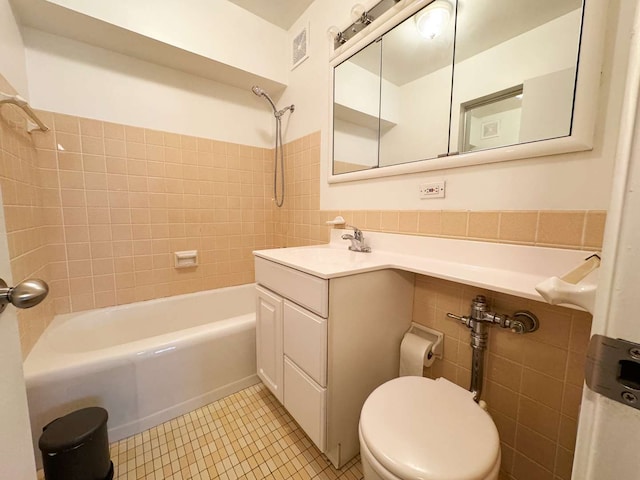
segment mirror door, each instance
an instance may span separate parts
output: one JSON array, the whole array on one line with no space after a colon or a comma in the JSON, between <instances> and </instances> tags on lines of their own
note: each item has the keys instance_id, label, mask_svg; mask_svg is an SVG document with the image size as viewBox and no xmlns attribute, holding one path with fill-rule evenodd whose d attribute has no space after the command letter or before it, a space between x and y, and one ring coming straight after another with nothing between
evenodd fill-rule
<instances>
[{"instance_id":1,"label":"mirror door","mask_svg":"<svg viewBox=\"0 0 640 480\"><path fill-rule=\"evenodd\" d=\"M333 174L360 171L378 167L378 153L380 125L380 93L381 41L375 41L339 65L334 69L333 134Z\"/></svg>"},{"instance_id":2,"label":"mirror door","mask_svg":"<svg viewBox=\"0 0 640 480\"><path fill-rule=\"evenodd\" d=\"M381 95L381 119L379 167L447 156L451 89L453 70L454 23L453 18L453 4L446 2L435 2L410 17L382 36ZM438 5L445 5L446 12L439 12Z\"/></svg>"},{"instance_id":3,"label":"mirror door","mask_svg":"<svg viewBox=\"0 0 640 480\"><path fill-rule=\"evenodd\" d=\"M536 2L521 0L459 0L456 37L451 127L450 151L462 153L566 136L571 134L576 71L582 22L582 0L547 0Z\"/></svg>"}]
</instances>

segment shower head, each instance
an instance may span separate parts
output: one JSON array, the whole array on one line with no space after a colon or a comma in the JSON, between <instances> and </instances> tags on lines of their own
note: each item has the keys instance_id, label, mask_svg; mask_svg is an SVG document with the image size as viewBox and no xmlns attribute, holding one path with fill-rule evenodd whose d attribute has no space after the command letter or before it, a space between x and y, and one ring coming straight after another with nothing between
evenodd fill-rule
<instances>
[{"instance_id":1,"label":"shower head","mask_svg":"<svg viewBox=\"0 0 640 480\"><path fill-rule=\"evenodd\" d=\"M270 96L260 87L256 85L253 85L251 89L254 94L258 96L261 96L267 99L267 100L271 105L273 109L274 114L276 114L277 113L277 109L274 102L272 100Z\"/></svg>"}]
</instances>

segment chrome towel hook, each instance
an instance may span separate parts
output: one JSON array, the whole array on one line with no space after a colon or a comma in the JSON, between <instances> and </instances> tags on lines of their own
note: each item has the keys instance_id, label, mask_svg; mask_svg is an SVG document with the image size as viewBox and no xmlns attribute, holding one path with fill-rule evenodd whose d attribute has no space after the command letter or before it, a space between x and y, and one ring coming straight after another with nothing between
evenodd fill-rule
<instances>
[{"instance_id":1,"label":"chrome towel hook","mask_svg":"<svg viewBox=\"0 0 640 480\"><path fill-rule=\"evenodd\" d=\"M21 309L30 308L37 305L45 299L49 290L47 283L39 279L29 279L22 282L13 287L8 287L5 281L0 278L0 313L5 309L8 303L12 304L16 307Z\"/></svg>"}]
</instances>

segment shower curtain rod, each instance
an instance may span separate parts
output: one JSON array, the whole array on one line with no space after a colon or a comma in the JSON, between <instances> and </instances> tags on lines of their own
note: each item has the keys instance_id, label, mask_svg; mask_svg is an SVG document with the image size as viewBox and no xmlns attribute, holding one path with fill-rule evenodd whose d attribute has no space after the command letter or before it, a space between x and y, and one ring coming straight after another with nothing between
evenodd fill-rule
<instances>
[{"instance_id":1,"label":"shower curtain rod","mask_svg":"<svg viewBox=\"0 0 640 480\"><path fill-rule=\"evenodd\" d=\"M48 131L49 129L39 118L29 105L25 99L18 95L11 95L1 92L0 93L0 105L5 104L14 104L20 108L29 116L31 120L27 119L27 130L30 134L34 130L38 129L44 132Z\"/></svg>"}]
</instances>

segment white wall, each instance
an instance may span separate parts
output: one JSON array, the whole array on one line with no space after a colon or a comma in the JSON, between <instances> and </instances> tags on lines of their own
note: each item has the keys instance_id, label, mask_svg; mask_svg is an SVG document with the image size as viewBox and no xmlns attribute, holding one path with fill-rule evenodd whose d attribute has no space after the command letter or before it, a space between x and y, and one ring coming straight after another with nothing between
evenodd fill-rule
<instances>
[{"instance_id":1,"label":"white wall","mask_svg":"<svg viewBox=\"0 0 640 480\"><path fill-rule=\"evenodd\" d=\"M355 165L362 165L364 169L378 166L378 131L340 119L336 119L335 123L334 140L334 147L335 157L337 161Z\"/></svg>"},{"instance_id":2,"label":"white wall","mask_svg":"<svg viewBox=\"0 0 640 480\"><path fill-rule=\"evenodd\" d=\"M119 123L270 148L273 144L274 122L270 107L266 101L255 96L251 91L230 86L61 37L26 28L22 30L25 38L30 99L35 108Z\"/></svg>"},{"instance_id":3,"label":"white wall","mask_svg":"<svg viewBox=\"0 0 640 480\"><path fill-rule=\"evenodd\" d=\"M74 0L48 0L53 3L185 50L286 84L289 69L288 38L285 31L226 0L120 0L98 1Z\"/></svg>"},{"instance_id":4,"label":"white wall","mask_svg":"<svg viewBox=\"0 0 640 480\"><path fill-rule=\"evenodd\" d=\"M447 145L448 141L451 79L452 71L451 67L445 67L395 89L399 92L398 101L400 111L398 115L398 124L387 132L381 137L380 151L381 165L391 165L436 157L440 154L447 153Z\"/></svg>"},{"instance_id":5,"label":"white wall","mask_svg":"<svg viewBox=\"0 0 640 480\"><path fill-rule=\"evenodd\" d=\"M543 138L550 138L569 134L570 130L573 107L572 94L575 86L576 72L575 67L554 72L535 78L525 80L523 85L522 112L522 122L519 135L521 142L537 140Z\"/></svg>"},{"instance_id":6,"label":"white wall","mask_svg":"<svg viewBox=\"0 0 640 480\"><path fill-rule=\"evenodd\" d=\"M13 12L8 0L0 0L0 72L23 98L28 98L28 87L25 55L23 41Z\"/></svg>"},{"instance_id":7,"label":"white wall","mask_svg":"<svg viewBox=\"0 0 640 480\"><path fill-rule=\"evenodd\" d=\"M636 3L612 0L608 9L608 36L606 40L601 92L594 147L592 151L422 173L389 178L329 185L326 181L329 170L329 149L325 142L322 147L321 188L321 207L325 209L521 209L606 209L610 195L613 154L615 149L630 32L630 18ZM316 0L290 30L294 32L307 22L311 22L311 39L310 58L291 73L289 86L282 97L282 103L296 103L298 108L289 130L289 138L295 138L322 129L322 138L326 140L329 121L329 71L330 41L325 33L332 23L342 27L348 24L350 4L337 0ZM440 200L418 200L417 184L436 178L445 178L447 182L447 198Z\"/></svg>"}]
</instances>

